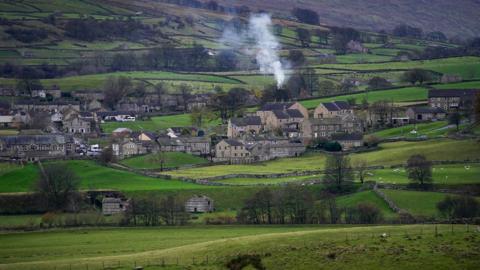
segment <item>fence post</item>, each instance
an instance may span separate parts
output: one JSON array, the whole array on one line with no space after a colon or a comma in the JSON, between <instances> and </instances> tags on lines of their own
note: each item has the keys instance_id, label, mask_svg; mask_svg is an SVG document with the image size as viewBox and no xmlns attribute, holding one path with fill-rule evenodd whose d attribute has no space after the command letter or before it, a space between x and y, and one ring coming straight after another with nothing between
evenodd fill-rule
<instances>
[{"instance_id":1,"label":"fence post","mask_svg":"<svg viewBox=\"0 0 480 270\"><path fill-rule=\"evenodd\" d=\"M438 231L437 224L435 224L435 237L438 237Z\"/></svg>"},{"instance_id":2,"label":"fence post","mask_svg":"<svg viewBox=\"0 0 480 270\"><path fill-rule=\"evenodd\" d=\"M192 260L192 264L195 265L195 257L193 255Z\"/></svg>"}]
</instances>

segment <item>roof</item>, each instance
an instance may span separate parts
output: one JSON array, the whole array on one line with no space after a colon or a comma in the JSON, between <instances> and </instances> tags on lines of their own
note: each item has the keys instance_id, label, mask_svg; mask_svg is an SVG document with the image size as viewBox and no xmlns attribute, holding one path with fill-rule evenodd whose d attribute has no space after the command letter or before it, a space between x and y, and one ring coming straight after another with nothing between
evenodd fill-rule
<instances>
[{"instance_id":1,"label":"roof","mask_svg":"<svg viewBox=\"0 0 480 270\"><path fill-rule=\"evenodd\" d=\"M0 137L0 142L11 145L24 144L62 144L66 143L66 140L65 136L61 135L19 135L17 136L8 136Z\"/></svg>"},{"instance_id":2,"label":"roof","mask_svg":"<svg viewBox=\"0 0 480 270\"><path fill-rule=\"evenodd\" d=\"M346 110L350 110L351 108L351 106L347 103L349 102L341 101L336 101L332 102L322 103L322 104L327 110L332 111Z\"/></svg>"},{"instance_id":3,"label":"roof","mask_svg":"<svg viewBox=\"0 0 480 270\"><path fill-rule=\"evenodd\" d=\"M306 121L312 125L341 125L342 123L342 118L338 117L333 117L331 118L311 118L307 120Z\"/></svg>"},{"instance_id":4,"label":"roof","mask_svg":"<svg viewBox=\"0 0 480 270\"><path fill-rule=\"evenodd\" d=\"M363 134L359 133L337 133L339 134L334 134L331 136L332 140L341 141L359 141L363 140Z\"/></svg>"},{"instance_id":5,"label":"roof","mask_svg":"<svg viewBox=\"0 0 480 270\"><path fill-rule=\"evenodd\" d=\"M304 116L299 110L295 109L289 109L286 111L289 116L293 118L304 118Z\"/></svg>"},{"instance_id":6,"label":"roof","mask_svg":"<svg viewBox=\"0 0 480 270\"><path fill-rule=\"evenodd\" d=\"M1 117L0 115L0 123L9 123L13 122L13 116L8 115L4 116L6 115L2 115Z\"/></svg>"},{"instance_id":7,"label":"roof","mask_svg":"<svg viewBox=\"0 0 480 270\"><path fill-rule=\"evenodd\" d=\"M96 115L103 118L109 116L126 115L135 116L135 113L130 111L106 111L104 112L99 112L95 113L98 114Z\"/></svg>"},{"instance_id":8,"label":"roof","mask_svg":"<svg viewBox=\"0 0 480 270\"><path fill-rule=\"evenodd\" d=\"M292 102L283 102L279 103L267 103L262 106L259 111L267 111L282 110L287 109L294 105L296 103Z\"/></svg>"},{"instance_id":9,"label":"roof","mask_svg":"<svg viewBox=\"0 0 480 270\"><path fill-rule=\"evenodd\" d=\"M257 125L261 125L261 118L258 116L246 116L248 117L238 118L231 118L231 123L236 126L246 126Z\"/></svg>"},{"instance_id":10,"label":"roof","mask_svg":"<svg viewBox=\"0 0 480 270\"><path fill-rule=\"evenodd\" d=\"M285 111L281 110L274 110L272 111L276 118L281 119L286 119L290 118L289 113L288 115Z\"/></svg>"},{"instance_id":11,"label":"roof","mask_svg":"<svg viewBox=\"0 0 480 270\"><path fill-rule=\"evenodd\" d=\"M430 89L428 93L428 97L430 98L439 97L467 97L472 96L478 93L480 93L480 89L448 89L442 90L434 89Z\"/></svg>"},{"instance_id":12,"label":"roof","mask_svg":"<svg viewBox=\"0 0 480 270\"><path fill-rule=\"evenodd\" d=\"M131 133L132 131L131 129L127 128L118 128L114 130L113 129L112 133L120 133L127 132Z\"/></svg>"},{"instance_id":13,"label":"roof","mask_svg":"<svg viewBox=\"0 0 480 270\"><path fill-rule=\"evenodd\" d=\"M436 107L413 107L409 109L412 109L414 113L447 113L442 108Z\"/></svg>"},{"instance_id":14,"label":"roof","mask_svg":"<svg viewBox=\"0 0 480 270\"><path fill-rule=\"evenodd\" d=\"M226 140L222 140L224 141L231 146L242 146L245 145L241 142L237 140L231 139L224 139Z\"/></svg>"}]
</instances>

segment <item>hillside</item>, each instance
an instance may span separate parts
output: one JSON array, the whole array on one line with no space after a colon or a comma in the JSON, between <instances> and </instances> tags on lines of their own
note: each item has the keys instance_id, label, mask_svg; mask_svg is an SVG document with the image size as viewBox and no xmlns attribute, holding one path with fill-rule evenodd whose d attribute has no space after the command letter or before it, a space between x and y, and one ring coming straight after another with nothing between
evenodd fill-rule
<instances>
[{"instance_id":1,"label":"hillside","mask_svg":"<svg viewBox=\"0 0 480 270\"><path fill-rule=\"evenodd\" d=\"M275 10L282 13L289 13L293 7L301 7L313 9L319 13L321 22L332 25L348 26L372 30L393 29L396 25L407 23L413 26L420 27L426 32L437 31L441 31L451 37L459 35L474 36L480 34L480 22L478 19L478 12L480 8L480 2L475 0L462 0L456 1L440 0L434 1L433 5L431 1L403 0L345 0L341 1L327 0L279 0L275 1L263 0L245 0L241 3L253 9ZM223 4L232 4L231 0L220 0L219 2Z\"/></svg>"}]
</instances>

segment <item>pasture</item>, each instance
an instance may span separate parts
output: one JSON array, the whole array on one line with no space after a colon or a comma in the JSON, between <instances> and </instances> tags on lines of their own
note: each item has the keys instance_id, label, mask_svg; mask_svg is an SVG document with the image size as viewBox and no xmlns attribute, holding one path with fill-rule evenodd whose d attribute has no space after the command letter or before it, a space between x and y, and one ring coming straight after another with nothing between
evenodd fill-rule
<instances>
[{"instance_id":1,"label":"pasture","mask_svg":"<svg viewBox=\"0 0 480 270\"><path fill-rule=\"evenodd\" d=\"M204 164L208 162L206 159L188 154L179 152L166 152L161 155L164 160L163 168L175 168L185 166L193 165ZM161 165L158 159L153 153L148 155L138 156L122 160L120 163L126 166L137 169L160 169Z\"/></svg>"},{"instance_id":2,"label":"pasture","mask_svg":"<svg viewBox=\"0 0 480 270\"><path fill-rule=\"evenodd\" d=\"M77 175L80 179L80 189L85 190L89 190L102 189L128 191L157 190L166 191L171 190L215 188L213 187L205 186L173 180L168 180L148 177L99 165L92 161L84 161L78 160L76 161L66 161L68 165ZM26 192L34 190L35 181L39 176L39 170L36 165L30 164L23 167L11 168L0 174L0 193L21 192Z\"/></svg>"},{"instance_id":3,"label":"pasture","mask_svg":"<svg viewBox=\"0 0 480 270\"><path fill-rule=\"evenodd\" d=\"M398 226L360 227L340 226L234 226L163 228L87 229L57 230L40 233L36 232L1 234L0 239L5 245L0 246L1 269L30 269L33 265L37 269L69 269L70 265L75 269L101 269L105 267L114 267L118 269L130 269L135 265L141 265L148 269L224 269L225 262L238 254L259 254L263 264L270 269L346 269L354 265L356 269L398 269L398 265L410 269L421 267L425 269L477 269L480 252L475 248L479 243L478 234L462 225L414 225ZM380 238L381 234L386 234L386 238ZM161 267L163 261L167 266Z\"/></svg>"},{"instance_id":4,"label":"pasture","mask_svg":"<svg viewBox=\"0 0 480 270\"><path fill-rule=\"evenodd\" d=\"M378 150L369 152L354 154L351 155L352 162L359 160L366 160L369 166L383 165L387 166L405 163L408 158L413 154L423 154L432 160L441 160L442 158L455 160L480 159L480 145L476 144L474 140L459 140L440 139L434 140L415 142L404 142L384 143L380 144ZM164 173L175 177L179 177L204 178L222 175L237 174L268 174L285 173L322 170L325 164L325 154L319 153L308 153L300 157L279 159L256 164L242 165L219 165L206 168L199 168L185 169Z\"/></svg>"}]
</instances>

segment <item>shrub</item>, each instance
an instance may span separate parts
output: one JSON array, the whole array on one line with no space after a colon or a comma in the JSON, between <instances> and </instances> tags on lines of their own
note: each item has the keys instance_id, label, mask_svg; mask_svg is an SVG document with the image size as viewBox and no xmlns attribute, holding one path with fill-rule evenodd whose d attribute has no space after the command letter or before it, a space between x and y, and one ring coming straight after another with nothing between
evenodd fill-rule
<instances>
[{"instance_id":1,"label":"shrub","mask_svg":"<svg viewBox=\"0 0 480 270\"><path fill-rule=\"evenodd\" d=\"M55 213L51 212L48 212L41 216L41 222L42 226L46 226L45 225L49 228L53 226L55 224L56 218L57 218Z\"/></svg>"},{"instance_id":2,"label":"shrub","mask_svg":"<svg viewBox=\"0 0 480 270\"><path fill-rule=\"evenodd\" d=\"M449 219L472 218L477 217L480 213L480 203L474 198L469 196L465 196L457 197L448 196L437 204L437 208L443 216Z\"/></svg>"},{"instance_id":3,"label":"shrub","mask_svg":"<svg viewBox=\"0 0 480 270\"><path fill-rule=\"evenodd\" d=\"M262 270L267 269L263 266L262 261L260 255L255 254L249 255L251 254L248 254L244 255L239 255L228 262L227 261L226 267L231 270L239 270L243 269L248 266L252 266L253 268L258 270Z\"/></svg>"}]
</instances>

